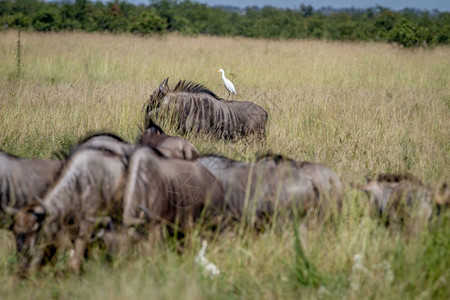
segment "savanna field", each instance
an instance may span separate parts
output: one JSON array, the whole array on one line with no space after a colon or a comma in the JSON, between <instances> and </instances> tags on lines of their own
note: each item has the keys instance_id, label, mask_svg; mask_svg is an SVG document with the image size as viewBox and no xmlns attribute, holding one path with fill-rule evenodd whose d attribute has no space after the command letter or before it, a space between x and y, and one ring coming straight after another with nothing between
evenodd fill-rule
<instances>
[{"instance_id":1,"label":"savanna field","mask_svg":"<svg viewBox=\"0 0 450 300\"><path fill-rule=\"evenodd\" d=\"M143 103L167 76L171 87L183 78L204 84L221 97L227 97L218 69L223 68L236 87L238 95L233 99L254 101L269 112L266 142L247 141L229 142L186 136L203 153L214 153L249 162L258 154L267 152L280 153L295 159L324 163L335 171L347 185L342 215L338 220L296 233L294 223L258 234L249 230L236 230L210 236L206 256L219 267L221 274L212 280L194 261L201 246L200 231L190 236L181 255L172 239L150 251L132 251L107 258L101 250L94 251L93 258L84 263L82 276L72 275L66 268L67 254L60 254L55 263L45 266L42 271L26 279L19 279L14 272L16 258L13 236L7 231L0 231L0 299L141 299L158 298L171 299L290 298L399 299L450 299L450 218L448 212L417 235L411 236L388 230L370 216L367 195L349 187L348 183L361 183L381 172L410 172L432 187L437 187L450 178L450 47L410 50L383 43L346 43L305 40L275 41L202 36L188 37L172 34L154 37L89 33L21 33L21 74L17 73L17 31L2 31L0 35L0 149L22 157L55 158L54 153L67 148L89 133L109 131L133 142L143 122ZM297 235L301 240L305 254L299 249ZM163 125L168 134L176 133Z\"/></svg>"}]
</instances>

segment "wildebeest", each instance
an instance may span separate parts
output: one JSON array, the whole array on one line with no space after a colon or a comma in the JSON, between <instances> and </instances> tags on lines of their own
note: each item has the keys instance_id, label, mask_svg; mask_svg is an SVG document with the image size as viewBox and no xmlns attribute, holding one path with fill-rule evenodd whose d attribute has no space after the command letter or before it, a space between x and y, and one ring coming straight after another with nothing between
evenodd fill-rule
<instances>
[{"instance_id":1,"label":"wildebeest","mask_svg":"<svg viewBox=\"0 0 450 300\"><path fill-rule=\"evenodd\" d=\"M247 163L235 161L221 156L210 155L199 157L196 161L212 172L221 182L225 190L225 200L227 212L235 219L245 218L252 224L259 226L265 220L272 217L277 213L295 214L299 217L316 212L323 214L330 206L330 200L323 195L323 185L316 183L320 180L298 167L283 163L277 164L270 160L261 161L256 163Z\"/></svg>"},{"instance_id":2,"label":"wildebeest","mask_svg":"<svg viewBox=\"0 0 450 300\"><path fill-rule=\"evenodd\" d=\"M161 224L169 225L168 229L172 230L175 223L181 231L188 230L195 221L204 213L203 217L211 222L211 218L219 217L223 207L223 188L213 175L205 168L191 161L163 157L160 153L148 147L138 147L131 157L128 169L128 176L124 198L123 221L126 226L131 226L137 224L145 224L150 228L158 228Z\"/></svg>"},{"instance_id":3,"label":"wildebeest","mask_svg":"<svg viewBox=\"0 0 450 300\"><path fill-rule=\"evenodd\" d=\"M61 168L62 164L59 160L42 159L32 159L20 158L10 154L0 151L0 228L7 225L6 220L21 208L31 204L36 203L36 197L42 197L50 186L53 184Z\"/></svg>"},{"instance_id":4,"label":"wildebeest","mask_svg":"<svg viewBox=\"0 0 450 300\"><path fill-rule=\"evenodd\" d=\"M277 154L269 154L271 153L258 157L257 163L272 164L280 165L287 164L297 169L310 177L314 185L318 190L320 195L335 204L337 209L340 210L342 206L342 200L344 196L344 187L338 175L331 169L323 164L304 161L297 161L287 157Z\"/></svg>"},{"instance_id":5,"label":"wildebeest","mask_svg":"<svg viewBox=\"0 0 450 300\"><path fill-rule=\"evenodd\" d=\"M74 250L69 261L72 271L79 272L82 258L88 242L93 234L95 226L99 223L106 222L120 215L122 193L127 161L126 153L130 150L130 145L112 135L101 135L84 140L82 145L74 150L68 158L55 185L48 191L39 205L23 208L14 217L13 232L16 238L17 249L23 256L25 266L37 267L43 258L44 254L44 247L51 245L57 248L61 247L61 243L70 243Z\"/></svg>"},{"instance_id":6,"label":"wildebeest","mask_svg":"<svg viewBox=\"0 0 450 300\"><path fill-rule=\"evenodd\" d=\"M146 129L145 129L137 139L136 144L144 145L149 146L155 148L165 156L167 157L185 159L191 160L199 156L199 152L192 143L180 137L172 136L165 134L163 130L159 126L154 123L152 119L148 119L148 123L144 125Z\"/></svg>"},{"instance_id":7,"label":"wildebeest","mask_svg":"<svg viewBox=\"0 0 450 300\"><path fill-rule=\"evenodd\" d=\"M386 225L391 227L395 230L402 230L404 229L410 233L414 233L435 215L445 208L445 201L450 201L450 192L444 183L440 190L436 191L429 186L424 185L421 181L411 174L380 174L375 180L371 180L366 184L357 186L358 188L368 193L370 199L372 212L382 218Z\"/></svg>"},{"instance_id":8,"label":"wildebeest","mask_svg":"<svg viewBox=\"0 0 450 300\"><path fill-rule=\"evenodd\" d=\"M216 138L233 139L250 135L255 135L259 137L264 137L268 114L263 108L249 101L230 101L221 99L211 91L202 85L187 81L179 81L174 89L169 89L167 77L151 95L146 105L146 122L151 118L156 119L169 116L174 123L179 134L184 134L189 132L198 133L205 133Z\"/></svg>"},{"instance_id":9,"label":"wildebeest","mask_svg":"<svg viewBox=\"0 0 450 300\"><path fill-rule=\"evenodd\" d=\"M373 213L376 213L381 216L386 212L389 202L395 188L402 182L408 182L415 183L420 186L422 186L421 182L411 174L391 174L383 173L379 174L375 180L368 180L366 184L354 186L364 191L369 195L370 199L371 209Z\"/></svg>"}]
</instances>

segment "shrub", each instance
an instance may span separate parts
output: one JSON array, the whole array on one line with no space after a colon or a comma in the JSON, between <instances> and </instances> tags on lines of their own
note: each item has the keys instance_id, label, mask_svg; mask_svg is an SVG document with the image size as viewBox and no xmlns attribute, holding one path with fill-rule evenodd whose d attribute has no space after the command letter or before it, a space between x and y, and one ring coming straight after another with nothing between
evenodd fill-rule
<instances>
[{"instance_id":1,"label":"shrub","mask_svg":"<svg viewBox=\"0 0 450 300\"><path fill-rule=\"evenodd\" d=\"M58 14L51 10L46 10L38 12L32 19L32 27L38 31L56 31L60 29L60 18Z\"/></svg>"},{"instance_id":2,"label":"shrub","mask_svg":"<svg viewBox=\"0 0 450 300\"><path fill-rule=\"evenodd\" d=\"M143 12L135 22L131 26L130 31L143 34L156 33L164 33L167 29L168 24L166 19L159 16L153 11L149 11L147 12Z\"/></svg>"},{"instance_id":3,"label":"shrub","mask_svg":"<svg viewBox=\"0 0 450 300\"><path fill-rule=\"evenodd\" d=\"M426 43L426 36L427 31L422 28L413 26L412 24L405 19L402 19L389 33L388 37L388 41L397 43L402 45L405 47L410 47L419 46Z\"/></svg>"}]
</instances>

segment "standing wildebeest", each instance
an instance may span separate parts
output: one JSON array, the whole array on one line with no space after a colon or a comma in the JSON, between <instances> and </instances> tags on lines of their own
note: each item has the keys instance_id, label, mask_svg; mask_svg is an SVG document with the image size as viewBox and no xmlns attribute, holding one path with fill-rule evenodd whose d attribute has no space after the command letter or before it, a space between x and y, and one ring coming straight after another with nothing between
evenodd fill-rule
<instances>
[{"instance_id":1,"label":"standing wildebeest","mask_svg":"<svg viewBox=\"0 0 450 300\"><path fill-rule=\"evenodd\" d=\"M179 81L175 88L170 90L168 84L168 77L160 85L150 96L146 106L146 123L150 118L170 116L180 134L184 134L188 132L201 133L205 133L217 138L230 139L252 135L264 137L268 114L263 108L249 101L230 101L221 99L202 85L186 81Z\"/></svg>"},{"instance_id":2,"label":"standing wildebeest","mask_svg":"<svg viewBox=\"0 0 450 300\"><path fill-rule=\"evenodd\" d=\"M121 194L126 170L127 156L135 147L111 135L102 135L87 139L70 154L56 183L46 194L41 204L21 209L14 217L13 232L15 236L18 250L23 255L25 265L34 268L38 266L44 256L44 246L50 246L61 247L63 243L73 240L73 244L69 245L75 249L70 258L69 264L73 271L78 272L88 242L92 235L97 224L118 216L121 209Z\"/></svg>"},{"instance_id":3,"label":"standing wildebeest","mask_svg":"<svg viewBox=\"0 0 450 300\"><path fill-rule=\"evenodd\" d=\"M337 205L339 211L342 207L342 202L344 195L344 187L338 175L331 169L323 164L307 162L308 161L298 161L276 154L268 154L258 158L257 163L272 164L280 165L285 164L292 166L311 178L314 185L318 190L321 197L325 198Z\"/></svg>"},{"instance_id":4,"label":"standing wildebeest","mask_svg":"<svg viewBox=\"0 0 450 300\"><path fill-rule=\"evenodd\" d=\"M446 206L446 201L449 202L450 192L445 183L440 190L436 191L429 187L422 184L422 182L410 174L380 174L375 180L371 180L366 184L357 187L369 194L372 212L383 218L387 225L395 229L405 229L411 233L416 233L432 216L440 213Z\"/></svg>"},{"instance_id":5,"label":"standing wildebeest","mask_svg":"<svg viewBox=\"0 0 450 300\"><path fill-rule=\"evenodd\" d=\"M218 156L211 155L198 158L196 161L212 172L221 182L224 187L226 208L234 220L246 217L251 224L258 224L277 213L297 214L299 216L310 215L315 211L322 214L332 205L323 193L322 185L317 183L319 179L313 178L310 173L304 171L298 167L282 163L277 164L270 161L262 161L252 164L234 161L230 159Z\"/></svg>"},{"instance_id":6,"label":"standing wildebeest","mask_svg":"<svg viewBox=\"0 0 450 300\"><path fill-rule=\"evenodd\" d=\"M163 157L155 150L144 146L137 149L130 158L126 188L124 196L124 206L123 221L126 226L131 226L137 224L147 224L151 230L156 230L162 225L167 224L171 230L175 224L182 230L188 230L201 215L205 209L203 217L206 221L214 222L216 217L219 217L223 206L223 188L213 175L205 168L191 161Z\"/></svg>"},{"instance_id":7,"label":"standing wildebeest","mask_svg":"<svg viewBox=\"0 0 450 300\"><path fill-rule=\"evenodd\" d=\"M368 180L367 184L359 185L354 185L359 189L365 191L369 195L372 213L382 216L387 210L389 202L394 191L400 183L407 182L415 183L419 186L423 186L421 182L411 174L384 174L379 174L375 180Z\"/></svg>"},{"instance_id":8,"label":"standing wildebeest","mask_svg":"<svg viewBox=\"0 0 450 300\"><path fill-rule=\"evenodd\" d=\"M194 159L199 156L199 152L192 143L180 137L172 136L165 134L163 130L159 126L154 123L152 119L148 119L148 122L145 127L146 128L136 140L136 144L144 145L149 146L155 148L160 152L166 157L185 159L189 160Z\"/></svg>"},{"instance_id":9,"label":"standing wildebeest","mask_svg":"<svg viewBox=\"0 0 450 300\"><path fill-rule=\"evenodd\" d=\"M50 186L53 184L61 168L62 163L57 160L52 160L26 159L17 157L0 151L0 228L7 224L4 221L5 217L9 217L16 213L18 209L30 204L36 203L36 197L42 197Z\"/></svg>"}]
</instances>

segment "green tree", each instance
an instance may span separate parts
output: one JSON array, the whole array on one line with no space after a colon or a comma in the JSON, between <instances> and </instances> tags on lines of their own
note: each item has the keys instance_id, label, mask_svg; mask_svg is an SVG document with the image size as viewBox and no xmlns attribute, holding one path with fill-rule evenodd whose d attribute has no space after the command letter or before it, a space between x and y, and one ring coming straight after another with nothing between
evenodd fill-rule
<instances>
[{"instance_id":1,"label":"green tree","mask_svg":"<svg viewBox=\"0 0 450 300\"><path fill-rule=\"evenodd\" d=\"M374 36L375 38L383 40L387 40L389 35L389 31L391 31L395 26L399 20L400 18L399 14L396 13L389 10L385 8L380 7L378 8L382 11L377 15L375 16L374 29L375 29Z\"/></svg>"},{"instance_id":2,"label":"green tree","mask_svg":"<svg viewBox=\"0 0 450 300\"><path fill-rule=\"evenodd\" d=\"M34 28L38 31L56 31L60 29L60 18L56 11L48 9L49 10L43 10L35 14L32 20L33 29Z\"/></svg>"},{"instance_id":3,"label":"green tree","mask_svg":"<svg viewBox=\"0 0 450 300\"><path fill-rule=\"evenodd\" d=\"M159 16L152 10L151 11L147 11L141 14L139 18L131 25L130 31L143 34L156 33L163 34L167 29L168 24L166 20Z\"/></svg>"},{"instance_id":4,"label":"green tree","mask_svg":"<svg viewBox=\"0 0 450 300\"><path fill-rule=\"evenodd\" d=\"M426 31L422 28L418 28L412 24L406 19L402 19L389 33L388 40L390 42L394 42L402 45L405 47L410 47L423 45L424 42L426 42Z\"/></svg>"}]
</instances>

